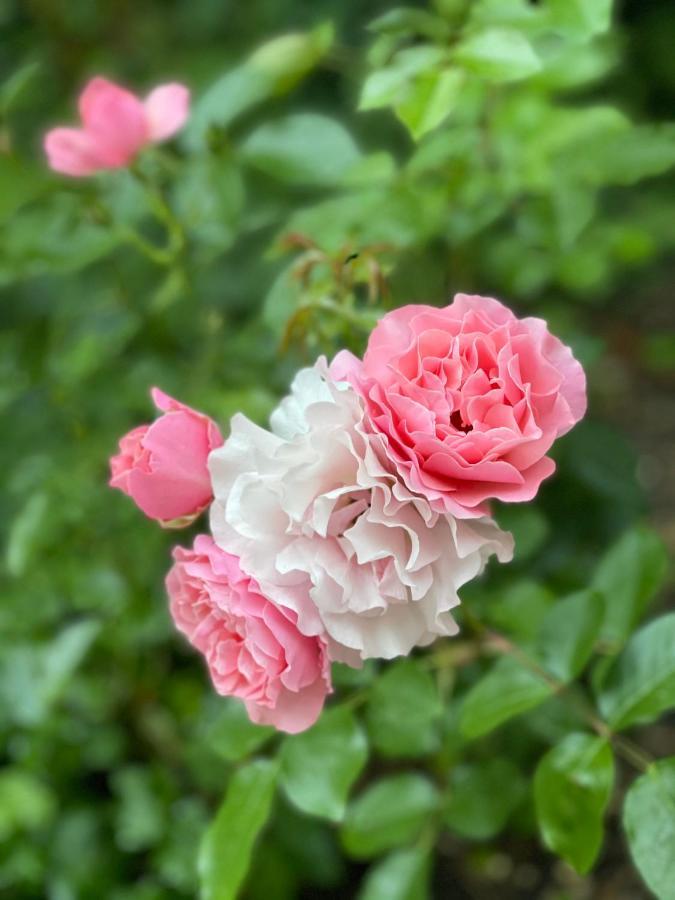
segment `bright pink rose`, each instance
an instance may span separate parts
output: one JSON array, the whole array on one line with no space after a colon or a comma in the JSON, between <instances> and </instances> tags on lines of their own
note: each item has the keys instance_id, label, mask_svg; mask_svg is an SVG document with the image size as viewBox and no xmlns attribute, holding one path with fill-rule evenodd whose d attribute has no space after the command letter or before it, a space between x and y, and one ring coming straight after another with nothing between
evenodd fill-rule
<instances>
[{"instance_id":1,"label":"bright pink rose","mask_svg":"<svg viewBox=\"0 0 675 900\"><path fill-rule=\"evenodd\" d=\"M193 550L176 547L173 553L175 562L166 579L171 611L176 626L205 657L215 689L222 695L234 696L244 701L250 718L254 723L272 725L285 732L295 733L305 730L315 722L322 709L326 695L331 691L330 666L322 638L304 636L297 628L297 616L292 610L276 605L262 594L258 584L241 570L238 557L222 551L209 536L201 535L195 539Z\"/></svg>"},{"instance_id":2,"label":"bright pink rose","mask_svg":"<svg viewBox=\"0 0 675 900\"><path fill-rule=\"evenodd\" d=\"M164 413L153 424L139 426L123 437L119 444L121 452L110 460L112 475L110 485L121 490L133 499L146 516L166 524L187 524L208 506L212 498L212 489L207 464L209 453L224 442L217 425L208 417L173 399L155 387L151 393L156 407Z\"/></svg>"},{"instance_id":3,"label":"bright pink rose","mask_svg":"<svg viewBox=\"0 0 675 900\"><path fill-rule=\"evenodd\" d=\"M101 77L95 77L86 86L79 98L79 110L83 125L82 129L58 127L45 134L44 145L50 166L53 170L72 176L87 176L100 170L121 168L129 165L141 149L147 145L167 139L182 127L188 117L189 91L184 85L173 83L157 87L143 100L121 87Z\"/></svg>"},{"instance_id":4,"label":"bright pink rose","mask_svg":"<svg viewBox=\"0 0 675 900\"><path fill-rule=\"evenodd\" d=\"M330 368L333 377L351 381L364 398L368 420L381 455L396 469L409 489L425 496L436 510L464 518L483 515L490 497L505 501L527 501L534 497L543 479L553 474L555 463L545 455L555 440L582 418L586 409L586 383L583 369L566 346L549 333L545 321L535 318L519 319L496 299L460 294L444 309L412 304L386 314L371 334L363 362L344 352L338 355Z\"/></svg>"}]
</instances>

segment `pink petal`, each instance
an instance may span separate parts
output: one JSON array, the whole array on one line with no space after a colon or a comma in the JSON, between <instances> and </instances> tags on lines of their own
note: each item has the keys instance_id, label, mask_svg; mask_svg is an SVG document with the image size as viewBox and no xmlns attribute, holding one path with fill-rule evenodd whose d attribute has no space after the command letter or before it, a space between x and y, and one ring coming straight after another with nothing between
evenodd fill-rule
<instances>
[{"instance_id":1,"label":"pink petal","mask_svg":"<svg viewBox=\"0 0 675 900\"><path fill-rule=\"evenodd\" d=\"M170 137L181 129L188 117L190 96L188 88L178 82L159 86L152 91L144 101L148 137L153 141L162 141Z\"/></svg>"},{"instance_id":2,"label":"pink petal","mask_svg":"<svg viewBox=\"0 0 675 900\"><path fill-rule=\"evenodd\" d=\"M46 133L44 140L44 146L50 168L57 172L76 177L82 177L87 176L107 166L105 160L102 156L97 142L92 135L80 129L68 128L55 128Z\"/></svg>"},{"instance_id":3,"label":"pink petal","mask_svg":"<svg viewBox=\"0 0 675 900\"><path fill-rule=\"evenodd\" d=\"M92 136L108 168L116 168L128 165L136 154L149 140L143 104L135 95L123 88L101 77L96 77L89 82L80 96L79 107L85 131Z\"/></svg>"}]
</instances>

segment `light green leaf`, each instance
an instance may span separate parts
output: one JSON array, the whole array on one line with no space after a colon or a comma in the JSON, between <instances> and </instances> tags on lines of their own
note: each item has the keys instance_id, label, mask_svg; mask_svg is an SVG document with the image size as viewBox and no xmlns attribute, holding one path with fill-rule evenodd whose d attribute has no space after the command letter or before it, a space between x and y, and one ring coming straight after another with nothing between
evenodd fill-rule
<instances>
[{"instance_id":1,"label":"light green leaf","mask_svg":"<svg viewBox=\"0 0 675 900\"><path fill-rule=\"evenodd\" d=\"M592 867L602 844L604 816L614 783L614 762L611 748L605 739L581 733L571 733L541 759L536 771L534 787L537 816L543 839L547 846L583 874Z\"/></svg>"},{"instance_id":2,"label":"light green leaf","mask_svg":"<svg viewBox=\"0 0 675 900\"><path fill-rule=\"evenodd\" d=\"M271 97L287 93L311 71L324 56L332 45L334 33L331 23L325 23L310 32L286 34L271 40L260 47L241 65L227 72L210 87L193 106L188 126L185 133L187 143L192 147L202 145L210 126L225 127L249 109Z\"/></svg>"},{"instance_id":3,"label":"light green leaf","mask_svg":"<svg viewBox=\"0 0 675 900\"><path fill-rule=\"evenodd\" d=\"M656 619L641 629L631 638L602 681L598 690L598 699L601 712L610 725L616 729L624 729L634 724L652 721L665 711L675 707L675 612Z\"/></svg>"},{"instance_id":4,"label":"light green leaf","mask_svg":"<svg viewBox=\"0 0 675 900\"><path fill-rule=\"evenodd\" d=\"M198 864L201 900L235 900L247 873L256 839L267 821L274 796L278 771L276 763L268 760L255 761L240 769L232 776L223 802L203 838L199 853Z\"/></svg>"},{"instance_id":5,"label":"light green leaf","mask_svg":"<svg viewBox=\"0 0 675 900\"><path fill-rule=\"evenodd\" d=\"M613 0L549 0L550 23L557 28L562 29L580 39L585 40L607 31L610 27L611 23Z\"/></svg>"},{"instance_id":6,"label":"light green leaf","mask_svg":"<svg viewBox=\"0 0 675 900\"><path fill-rule=\"evenodd\" d=\"M625 797L623 822L634 862L648 886L660 900L675 900L675 756L659 761L652 766L632 784Z\"/></svg>"},{"instance_id":7,"label":"light green leaf","mask_svg":"<svg viewBox=\"0 0 675 900\"><path fill-rule=\"evenodd\" d=\"M339 182L345 174L360 158L360 153L350 135L340 123L328 117L312 113L295 113L286 117L262 124L248 136L240 149L245 162L280 180L294 185L309 186L333 185Z\"/></svg>"},{"instance_id":8,"label":"light green leaf","mask_svg":"<svg viewBox=\"0 0 675 900\"><path fill-rule=\"evenodd\" d=\"M509 82L523 79L539 72L541 68L541 62L527 38L517 29L495 27L484 30L466 38L459 44L455 52L456 59L468 69L489 81L498 82Z\"/></svg>"},{"instance_id":9,"label":"light green leaf","mask_svg":"<svg viewBox=\"0 0 675 900\"><path fill-rule=\"evenodd\" d=\"M281 783L289 799L300 809L312 815L339 822L345 814L347 796L352 785L360 773L367 759L367 743L363 732L348 709L343 706L324 712L318 722L306 732L285 738L281 751Z\"/></svg>"},{"instance_id":10,"label":"light green leaf","mask_svg":"<svg viewBox=\"0 0 675 900\"><path fill-rule=\"evenodd\" d=\"M654 597L664 580L667 567L666 551L659 537L652 531L641 526L626 532L600 561L591 586L605 596L605 618L602 631L603 639L619 646L624 643L642 617L649 602Z\"/></svg>"},{"instance_id":11,"label":"light green leaf","mask_svg":"<svg viewBox=\"0 0 675 900\"><path fill-rule=\"evenodd\" d=\"M462 836L475 840L486 840L498 834L504 827L511 813L522 797L525 786L523 777L517 767L508 760L500 758L458 766L452 770L444 819L447 826Z\"/></svg>"},{"instance_id":12,"label":"light green leaf","mask_svg":"<svg viewBox=\"0 0 675 900\"><path fill-rule=\"evenodd\" d=\"M503 723L517 715L538 705L553 693L553 689L543 677L525 668L512 657L503 657L497 661L490 671L471 688L465 698L461 712L460 725L463 734L470 738L476 738L493 730Z\"/></svg>"},{"instance_id":13,"label":"light green leaf","mask_svg":"<svg viewBox=\"0 0 675 900\"><path fill-rule=\"evenodd\" d=\"M37 829L45 825L54 815L57 808L56 799L49 787L29 772L16 767L8 767L0 770L0 841L7 841L15 831Z\"/></svg>"},{"instance_id":14,"label":"light green leaf","mask_svg":"<svg viewBox=\"0 0 675 900\"><path fill-rule=\"evenodd\" d=\"M49 503L49 497L44 493L34 493L28 500L11 525L6 546L6 563L9 573L16 577L21 576L40 546L40 542L44 539L45 524Z\"/></svg>"},{"instance_id":15,"label":"light green leaf","mask_svg":"<svg viewBox=\"0 0 675 900\"><path fill-rule=\"evenodd\" d=\"M369 870L358 895L358 900L428 900L429 895L427 886L429 867L429 854L419 847L413 847L395 851Z\"/></svg>"},{"instance_id":16,"label":"light green leaf","mask_svg":"<svg viewBox=\"0 0 675 900\"><path fill-rule=\"evenodd\" d=\"M374 71L366 78L360 96L358 108L364 110L395 105L406 99L411 90L415 76L429 74L443 61L444 53L437 47L428 44L402 49L387 66Z\"/></svg>"},{"instance_id":17,"label":"light green leaf","mask_svg":"<svg viewBox=\"0 0 675 900\"><path fill-rule=\"evenodd\" d=\"M417 78L410 92L403 102L396 104L395 109L397 115L407 127L415 140L419 140L426 134L434 129L444 121L452 111L461 93L465 76L459 69L440 71L432 71Z\"/></svg>"},{"instance_id":18,"label":"light green leaf","mask_svg":"<svg viewBox=\"0 0 675 900\"><path fill-rule=\"evenodd\" d=\"M371 741L376 749L383 755L389 757L401 757L421 755L431 752L438 746L439 740L438 726L442 715L442 705L434 677L413 659L405 659L389 665L371 688L366 714L366 720Z\"/></svg>"},{"instance_id":19,"label":"light green leaf","mask_svg":"<svg viewBox=\"0 0 675 900\"><path fill-rule=\"evenodd\" d=\"M557 602L547 614L543 622L538 644L538 655L547 671L563 681L570 681L579 675L590 658L602 624L604 612L603 596L598 592L588 590L576 593Z\"/></svg>"},{"instance_id":20,"label":"light green leaf","mask_svg":"<svg viewBox=\"0 0 675 900\"><path fill-rule=\"evenodd\" d=\"M348 808L341 834L343 843L348 853L357 858L368 858L404 844L415 839L438 805L439 797L432 783L425 777L416 773L403 773L378 781L352 802Z\"/></svg>"},{"instance_id":21,"label":"light green leaf","mask_svg":"<svg viewBox=\"0 0 675 900\"><path fill-rule=\"evenodd\" d=\"M615 134L599 135L584 147L584 154L576 158L576 170L582 177L595 184L602 185L609 184L632 185L646 178L654 177L668 172L675 164L675 123L665 123L658 125L635 126Z\"/></svg>"}]
</instances>

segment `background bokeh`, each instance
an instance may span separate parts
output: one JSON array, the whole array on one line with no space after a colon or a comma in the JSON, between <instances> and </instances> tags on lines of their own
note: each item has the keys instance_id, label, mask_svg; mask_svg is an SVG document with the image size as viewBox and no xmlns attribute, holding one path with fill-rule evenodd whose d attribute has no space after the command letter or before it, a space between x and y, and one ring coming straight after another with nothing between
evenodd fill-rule
<instances>
[{"instance_id":1,"label":"background bokeh","mask_svg":"<svg viewBox=\"0 0 675 900\"><path fill-rule=\"evenodd\" d=\"M453 39L412 14L369 31L365 26L395 4L349 0L0 0L0 411L2 415L0 523L0 895L15 898L146 900L197 896L197 848L237 763L277 738L247 725L237 706L214 696L202 666L170 625L162 584L172 544L189 538L154 528L123 496L107 488L107 460L121 434L152 416L148 388L155 384L225 424L238 409L262 423L300 364L346 343L361 346L369 320L368 287L381 306L413 301L443 303L457 290L497 295L521 313L543 315L586 364L590 384L590 415L556 450L559 471L533 505L501 512L520 543L515 563L467 590L464 602L515 639L527 639L556 597L588 585L599 559L635 523L648 522L671 551L675 544L675 313L672 301L675 185L667 172L675 162L675 18L669 0L619 2L610 31L584 18L584 3L479 0L471 14L488 26L529 29L529 16L549 6L561 16L555 38L540 39L553 62L542 70L503 76L473 58L447 121L434 108L433 52L414 71L372 81L401 36L434 45ZM435 687L443 701L417 742L405 733L406 706L387 723L366 710L364 727L374 749L359 784L400 771L430 772L441 784L462 766L502 760L489 777L475 777L437 842L427 891L431 897L638 900L649 895L631 865L616 803L610 807L603 853L593 874L582 878L542 848L534 820L530 780L537 757L570 727L561 712L530 712L466 752L456 729L455 699L482 664L440 672ZM165 236L137 180L124 171L77 183L48 173L40 146L46 128L75 119L76 96L87 77L102 72L142 91L171 78L191 85L194 117L182 138L147 160L147 169L179 224L178 246L168 266L143 256L130 233L161 246ZM302 813L282 795L258 844L245 891L253 900L356 897L370 862L334 825ZM639 742L657 757L675 753L673 717L639 732ZM469 3L440 0L416 8L445 16L450 35L461 32ZM357 684L338 672L343 691L388 690L369 666ZM491 809L496 780L513 782L506 808ZM258 47L289 30L304 35L298 44ZM632 572L621 552L609 566L620 581ZM298 277L298 258L314 253L304 281ZM669 608L666 588L653 608ZM347 278L341 264L358 252ZM419 885L400 897L426 896Z\"/></svg>"}]
</instances>

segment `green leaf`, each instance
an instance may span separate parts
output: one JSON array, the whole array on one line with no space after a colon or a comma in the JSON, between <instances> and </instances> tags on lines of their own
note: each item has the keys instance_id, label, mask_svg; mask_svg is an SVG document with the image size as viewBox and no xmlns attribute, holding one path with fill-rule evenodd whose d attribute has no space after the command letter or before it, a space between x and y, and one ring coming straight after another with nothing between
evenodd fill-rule
<instances>
[{"instance_id":1,"label":"green leaf","mask_svg":"<svg viewBox=\"0 0 675 900\"><path fill-rule=\"evenodd\" d=\"M291 33L277 37L262 45L241 65L226 73L211 86L193 106L188 127L185 133L188 144L193 147L202 144L208 131L212 126L225 127L247 111L268 98L288 93L312 70L328 51L333 42L334 32L331 23L324 23L308 33Z\"/></svg>"},{"instance_id":2,"label":"green leaf","mask_svg":"<svg viewBox=\"0 0 675 900\"><path fill-rule=\"evenodd\" d=\"M635 724L653 721L666 710L675 707L675 612L655 619L635 634L602 680L598 690L598 701L601 712L613 729L624 729Z\"/></svg>"},{"instance_id":3,"label":"green leaf","mask_svg":"<svg viewBox=\"0 0 675 900\"><path fill-rule=\"evenodd\" d=\"M56 799L49 787L29 772L16 767L8 767L0 770L0 841L7 841L14 832L22 830L30 831L42 827L51 820L57 809Z\"/></svg>"},{"instance_id":4,"label":"green leaf","mask_svg":"<svg viewBox=\"0 0 675 900\"><path fill-rule=\"evenodd\" d=\"M477 33L464 39L458 46L455 52L456 59L468 69L489 81L496 82L508 82L520 80L536 74L541 68L541 62L527 38L518 30L509 28L493 27Z\"/></svg>"},{"instance_id":5,"label":"green leaf","mask_svg":"<svg viewBox=\"0 0 675 900\"><path fill-rule=\"evenodd\" d=\"M554 27L565 30L579 39L587 40L610 29L613 0L549 0L550 22Z\"/></svg>"},{"instance_id":6,"label":"green leaf","mask_svg":"<svg viewBox=\"0 0 675 900\"><path fill-rule=\"evenodd\" d=\"M444 819L447 826L462 836L475 840L486 840L495 836L503 829L511 813L523 796L525 786L523 778L518 768L508 760L500 758L458 766L452 770Z\"/></svg>"},{"instance_id":7,"label":"green leaf","mask_svg":"<svg viewBox=\"0 0 675 900\"><path fill-rule=\"evenodd\" d=\"M175 203L178 216L195 242L201 254L205 251L220 252L228 248L236 239L241 216L244 207L245 193L242 174L231 158L223 158L212 155L192 156L191 163L183 168L181 177L175 183Z\"/></svg>"},{"instance_id":8,"label":"green leaf","mask_svg":"<svg viewBox=\"0 0 675 900\"><path fill-rule=\"evenodd\" d=\"M217 697L216 705L208 708L209 712L208 727L204 736L205 741L216 753L229 762L237 762L244 759L264 744L275 732L273 728L257 725L250 721L243 703L235 698L225 697Z\"/></svg>"},{"instance_id":9,"label":"green leaf","mask_svg":"<svg viewBox=\"0 0 675 900\"><path fill-rule=\"evenodd\" d=\"M390 664L372 686L366 711L366 720L371 741L375 748L385 757L402 757L422 755L433 751L439 744L439 732L438 727L442 713L442 705L434 678L415 659L405 659Z\"/></svg>"},{"instance_id":10,"label":"green leaf","mask_svg":"<svg viewBox=\"0 0 675 900\"><path fill-rule=\"evenodd\" d=\"M429 895L427 885L430 862L428 853L417 847L395 851L369 870L358 895L358 900L428 900Z\"/></svg>"},{"instance_id":11,"label":"green leaf","mask_svg":"<svg viewBox=\"0 0 675 900\"><path fill-rule=\"evenodd\" d=\"M440 64L444 58L444 53L437 47L428 44L403 49L397 53L387 66L376 70L369 74L363 85L359 101L358 109L363 111L386 106L394 106L402 101L410 93L416 76L430 74L434 68Z\"/></svg>"},{"instance_id":12,"label":"green leaf","mask_svg":"<svg viewBox=\"0 0 675 900\"><path fill-rule=\"evenodd\" d=\"M437 807L439 799L436 789L426 777L412 772L392 776L376 782L349 805L341 833L343 845L349 854L357 858L369 858L414 840Z\"/></svg>"},{"instance_id":13,"label":"green leaf","mask_svg":"<svg viewBox=\"0 0 675 900\"><path fill-rule=\"evenodd\" d=\"M361 155L352 138L342 125L329 117L312 113L295 113L283 118L263 123L247 137L240 149L245 162L282 181L292 185L311 186L328 186L338 183L353 165L359 160Z\"/></svg>"},{"instance_id":14,"label":"green leaf","mask_svg":"<svg viewBox=\"0 0 675 900\"><path fill-rule=\"evenodd\" d=\"M431 71L417 78L404 102L399 102L395 107L396 114L407 127L415 140L420 140L423 136L437 127L449 116L460 96L465 78L463 71L455 70Z\"/></svg>"},{"instance_id":15,"label":"green leaf","mask_svg":"<svg viewBox=\"0 0 675 900\"><path fill-rule=\"evenodd\" d=\"M46 192L50 185L50 181L42 169L31 167L14 157L0 154L0 222L5 222L18 210L23 206Z\"/></svg>"},{"instance_id":16,"label":"green leaf","mask_svg":"<svg viewBox=\"0 0 675 900\"><path fill-rule=\"evenodd\" d=\"M591 656L603 622L604 608L603 596L597 592L588 590L576 593L557 602L545 617L538 642L538 655L546 669L562 681L571 681L581 673Z\"/></svg>"},{"instance_id":17,"label":"green leaf","mask_svg":"<svg viewBox=\"0 0 675 900\"><path fill-rule=\"evenodd\" d=\"M634 862L648 886L660 900L675 900L675 756L658 761L633 783L627 793L624 805L623 822Z\"/></svg>"},{"instance_id":18,"label":"green leaf","mask_svg":"<svg viewBox=\"0 0 675 900\"><path fill-rule=\"evenodd\" d=\"M402 33L407 34L411 33L439 40L445 39L450 35L450 30L446 22L438 16L421 9L410 7L398 7L387 12L368 24L368 30L383 33Z\"/></svg>"},{"instance_id":19,"label":"green leaf","mask_svg":"<svg viewBox=\"0 0 675 900\"><path fill-rule=\"evenodd\" d=\"M240 769L234 774L228 786L225 798L201 843L198 863L201 900L235 900L248 871L252 853L257 837L268 819L275 791L278 771L276 763L268 760L255 761Z\"/></svg>"},{"instance_id":20,"label":"green leaf","mask_svg":"<svg viewBox=\"0 0 675 900\"><path fill-rule=\"evenodd\" d=\"M537 816L543 839L547 846L583 874L590 871L602 844L604 816L614 783L614 762L611 748L605 739L582 733L571 733L541 759L535 774L534 789Z\"/></svg>"},{"instance_id":21,"label":"green leaf","mask_svg":"<svg viewBox=\"0 0 675 900\"><path fill-rule=\"evenodd\" d=\"M584 154L576 158L576 172L590 182L599 185L613 184L632 185L646 178L654 177L668 172L675 164L675 123L664 123L657 125L634 126L612 134L598 135L589 141L584 149Z\"/></svg>"},{"instance_id":22,"label":"green leaf","mask_svg":"<svg viewBox=\"0 0 675 900\"><path fill-rule=\"evenodd\" d=\"M656 533L644 527L637 527L625 533L600 561L591 586L605 596L605 618L602 630L603 639L619 646L624 643L642 617L650 601L655 595L664 581L667 568L667 557L664 545Z\"/></svg>"},{"instance_id":23,"label":"green leaf","mask_svg":"<svg viewBox=\"0 0 675 900\"><path fill-rule=\"evenodd\" d=\"M520 562L529 559L542 548L550 534L551 528L549 523L542 511L531 505L519 504L504 504L499 506L496 514L500 527L513 533L515 544L515 550L514 559Z\"/></svg>"},{"instance_id":24,"label":"green leaf","mask_svg":"<svg viewBox=\"0 0 675 900\"><path fill-rule=\"evenodd\" d=\"M367 743L364 735L350 710L344 707L338 707L323 713L317 724L302 734L286 737L281 750L281 783L289 799L300 809L312 815L340 822L345 813L347 797L351 787L363 768L367 759Z\"/></svg>"},{"instance_id":25,"label":"green leaf","mask_svg":"<svg viewBox=\"0 0 675 900\"><path fill-rule=\"evenodd\" d=\"M553 693L553 689L543 677L522 666L518 661L511 657L503 657L497 661L490 671L471 688L465 698L461 712L460 725L462 733L469 738L476 738L493 730L506 721L540 704Z\"/></svg>"}]
</instances>

